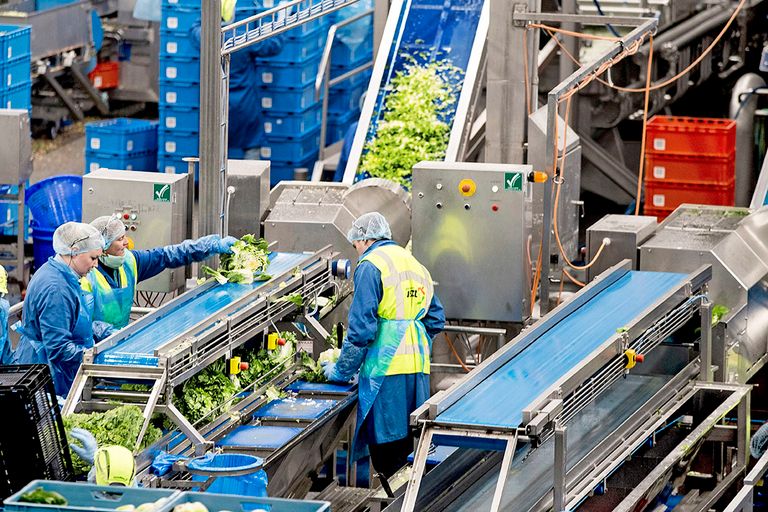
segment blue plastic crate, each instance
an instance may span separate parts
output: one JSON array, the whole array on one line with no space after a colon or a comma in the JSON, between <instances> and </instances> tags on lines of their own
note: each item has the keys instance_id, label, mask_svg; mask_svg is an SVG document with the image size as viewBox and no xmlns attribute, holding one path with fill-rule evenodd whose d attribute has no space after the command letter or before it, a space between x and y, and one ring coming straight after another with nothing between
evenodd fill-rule
<instances>
[{"instance_id":1,"label":"blue plastic crate","mask_svg":"<svg viewBox=\"0 0 768 512\"><path fill-rule=\"evenodd\" d=\"M160 53L161 59L169 57L200 58L200 48L194 41L190 33L179 31L172 31L162 30L160 34Z\"/></svg>"},{"instance_id":2,"label":"blue plastic crate","mask_svg":"<svg viewBox=\"0 0 768 512\"><path fill-rule=\"evenodd\" d=\"M262 86L279 87L301 87L313 84L317 75L320 61L321 53L319 51L302 62L289 64L285 63L273 62L268 59L256 59L257 71L257 83Z\"/></svg>"},{"instance_id":3,"label":"blue plastic crate","mask_svg":"<svg viewBox=\"0 0 768 512\"><path fill-rule=\"evenodd\" d=\"M332 87L331 91L341 90L354 88L361 84L362 84L367 88L369 84L372 73L372 69L367 69L348 78ZM331 79L336 78L344 73L344 72L337 70L336 71L332 70L331 75Z\"/></svg>"},{"instance_id":4,"label":"blue plastic crate","mask_svg":"<svg viewBox=\"0 0 768 512\"><path fill-rule=\"evenodd\" d=\"M31 109L31 81L27 81L27 82L8 88L2 92L2 104L3 108L14 109Z\"/></svg>"},{"instance_id":5,"label":"blue plastic crate","mask_svg":"<svg viewBox=\"0 0 768 512\"><path fill-rule=\"evenodd\" d=\"M18 209L16 204L10 203L0 203L0 233L9 236L16 236L18 227ZM24 211L24 223L22 229L26 240L29 239L30 231L30 217L29 210L25 204ZM0 194L17 194L19 189L19 185L2 185L0 188ZM29 187L29 181L28 179L25 186Z\"/></svg>"},{"instance_id":6,"label":"blue plastic crate","mask_svg":"<svg viewBox=\"0 0 768 512\"><path fill-rule=\"evenodd\" d=\"M351 65L373 60L373 34L371 33L369 38L353 48L338 40L334 41L331 53L331 62L333 67L339 68L344 67L354 69Z\"/></svg>"},{"instance_id":7,"label":"blue plastic crate","mask_svg":"<svg viewBox=\"0 0 768 512\"><path fill-rule=\"evenodd\" d=\"M327 33L325 30L317 29L313 32L297 36L283 37L282 46L279 53L264 59L274 63L292 64L317 59L317 53L323 49L325 44ZM317 65L314 72L317 73Z\"/></svg>"},{"instance_id":8,"label":"blue plastic crate","mask_svg":"<svg viewBox=\"0 0 768 512\"><path fill-rule=\"evenodd\" d=\"M199 127L200 117L200 113L199 108L191 107L179 107L160 105L160 121L162 129L174 130L178 129L189 130L194 127Z\"/></svg>"},{"instance_id":9,"label":"blue plastic crate","mask_svg":"<svg viewBox=\"0 0 768 512\"><path fill-rule=\"evenodd\" d=\"M201 19L201 15L200 8L184 7L180 7L164 4L162 7L162 21L161 28L173 31L189 32L194 23Z\"/></svg>"},{"instance_id":10,"label":"blue plastic crate","mask_svg":"<svg viewBox=\"0 0 768 512\"><path fill-rule=\"evenodd\" d=\"M295 179L296 171L299 170L310 175L311 175L314 164L317 159L317 155L313 155L300 162L283 162L276 160L270 160L270 183L273 187L282 181Z\"/></svg>"},{"instance_id":11,"label":"blue plastic crate","mask_svg":"<svg viewBox=\"0 0 768 512\"><path fill-rule=\"evenodd\" d=\"M30 80L31 64L30 59L30 55L18 57L12 60L2 63L0 67L2 74L2 83L0 87L5 88L10 88L16 86L21 85Z\"/></svg>"},{"instance_id":12,"label":"blue plastic crate","mask_svg":"<svg viewBox=\"0 0 768 512\"><path fill-rule=\"evenodd\" d=\"M199 107L200 103L200 86L197 84L187 84L179 82L160 80L159 86L160 90L160 105L173 106Z\"/></svg>"},{"instance_id":13,"label":"blue plastic crate","mask_svg":"<svg viewBox=\"0 0 768 512\"><path fill-rule=\"evenodd\" d=\"M319 104L319 100L315 101L315 93L313 84L302 88L262 88L260 96L260 102L262 109L266 110L286 112L300 112Z\"/></svg>"},{"instance_id":14,"label":"blue plastic crate","mask_svg":"<svg viewBox=\"0 0 768 512\"><path fill-rule=\"evenodd\" d=\"M292 500L276 498L269 498L237 496L211 493L183 492L171 500L156 512L170 512L179 504L200 502L211 512L233 511L239 512L331 512L330 504L326 502L303 500Z\"/></svg>"},{"instance_id":15,"label":"blue plastic crate","mask_svg":"<svg viewBox=\"0 0 768 512\"><path fill-rule=\"evenodd\" d=\"M158 154L158 168L159 172L176 174L187 173L188 171L188 163L183 161L182 157L172 154L162 152ZM197 173L197 167L196 169L196 175Z\"/></svg>"},{"instance_id":16,"label":"blue plastic crate","mask_svg":"<svg viewBox=\"0 0 768 512\"><path fill-rule=\"evenodd\" d=\"M122 506L129 505L137 506L145 503L149 503L164 499L169 503L180 494L177 490L106 486L100 486L84 483L80 483L40 480L34 480L4 501L4 510L11 512L111 512ZM61 494L67 501L67 505L51 505L35 503L20 502L18 497L38 487L42 487L47 491L52 491Z\"/></svg>"},{"instance_id":17,"label":"blue plastic crate","mask_svg":"<svg viewBox=\"0 0 768 512\"><path fill-rule=\"evenodd\" d=\"M191 131L169 130L161 129L159 133L159 151L168 155L174 155L181 158L186 157L196 157L199 153L199 134L195 131Z\"/></svg>"},{"instance_id":18,"label":"blue plastic crate","mask_svg":"<svg viewBox=\"0 0 768 512\"><path fill-rule=\"evenodd\" d=\"M157 138L158 122L146 120L126 118L117 118L108 120L87 123L85 128L86 140L86 151L97 151L101 153L121 155L131 153L157 151Z\"/></svg>"},{"instance_id":19,"label":"blue plastic crate","mask_svg":"<svg viewBox=\"0 0 768 512\"><path fill-rule=\"evenodd\" d=\"M0 60L4 61L8 61L24 55L29 55L31 52L31 28L28 26L0 25Z\"/></svg>"},{"instance_id":20,"label":"blue plastic crate","mask_svg":"<svg viewBox=\"0 0 768 512\"><path fill-rule=\"evenodd\" d=\"M360 84L350 89L338 89L334 88L329 91L328 111L336 113L344 114L357 109L360 107L359 102L360 98L367 88L366 84Z\"/></svg>"},{"instance_id":21,"label":"blue plastic crate","mask_svg":"<svg viewBox=\"0 0 768 512\"><path fill-rule=\"evenodd\" d=\"M163 0L162 6L167 7L180 7L200 10L201 6L201 0Z\"/></svg>"},{"instance_id":22,"label":"blue plastic crate","mask_svg":"<svg viewBox=\"0 0 768 512\"><path fill-rule=\"evenodd\" d=\"M260 150L260 154L262 158L270 160L276 160L284 162L300 162L310 157L316 157L319 151L320 139L320 127L299 137L278 137L268 136L266 141L262 146Z\"/></svg>"},{"instance_id":23,"label":"blue plastic crate","mask_svg":"<svg viewBox=\"0 0 768 512\"><path fill-rule=\"evenodd\" d=\"M261 118L263 125L265 134L269 136L287 137L310 132L314 130L320 125L322 116L321 105L318 104L304 111L298 112L281 112L267 111L263 112Z\"/></svg>"},{"instance_id":24,"label":"blue plastic crate","mask_svg":"<svg viewBox=\"0 0 768 512\"><path fill-rule=\"evenodd\" d=\"M351 125L358 120L360 114L359 110L355 109L344 114L337 114L329 112L328 114L326 134L326 144L329 145L344 138L349 127Z\"/></svg>"},{"instance_id":25,"label":"blue plastic crate","mask_svg":"<svg viewBox=\"0 0 768 512\"><path fill-rule=\"evenodd\" d=\"M62 6L76 1L78 0L36 0L35 5L35 10L39 11L48 9Z\"/></svg>"},{"instance_id":26,"label":"blue plastic crate","mask_svg":"<svg viewBox=\"0 0 768 512\"><path fill-rule=\"evenodd\" d=\"M117 155L93 151L86 151L85 158L85 167L84 171L86 174L94 171L100 168L126 170L147 171L151 172L157 170L157 151L149 151Z\"/></svg>"},{"instance_id":27,"label":"blue plastic crate","mask_svg":"<svg viewBox=\"0 0 768 512\"><path fill-rule=\"evenodd\" d=\"M327 31L331 24L329 16L324 16L298 26L285 32L286 35L290 37L296 37L302 35L308 34L320 29ZM288 16L288 21L290 21L292 17L295 17L295 13ZM265 7L269 0L265 0ZM319 7L319 3L314 5Z\"/></svg>"},{"instance_id":28,"label":"blue plastic crate","mask_svg":"<svg viewBox=\"0 0 768 512\"><path fill-rule=\"evenodd\" d=\"M199 83L200 79L200 59L195 57L165 57L160 60L160 78L166 81L176 81L186 83Z\"/></svg>"}]
</instances>

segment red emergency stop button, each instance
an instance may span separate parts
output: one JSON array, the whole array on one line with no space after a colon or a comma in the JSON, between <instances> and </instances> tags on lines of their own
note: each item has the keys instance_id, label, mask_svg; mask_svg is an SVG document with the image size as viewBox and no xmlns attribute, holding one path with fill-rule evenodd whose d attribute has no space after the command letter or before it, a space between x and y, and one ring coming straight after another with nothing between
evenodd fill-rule
<instances>
[{"instance_id":1,"label":"red emergency stop button","mask_svg":"<svg viewBox=\"0 0 768 512\"><path fill-rule=\"evenodd\" d=\"M125 213L123 216L124 219L127 220L129 219L129 214Z\"/></svg>"},{"instance_id":2,"label":"red emergency stop button","mask_svg":"<svg viewBox=\"0 0 768 512\"><path fill-rule=\"evenodd\" d=\"M499 210L499 206L496 204L492 204L491 208L493 212L497 212Z\"/></svg>"},{"instance_id":3,"label":"red emergency stop button","mask_svg":"<svg viewBox=\"0 0 768 512\"><path fill-rule=\"evenodd\" d=\"M469 184L463 184L461 188L462 192L466 193L470 192L471 188Z\"/></svg>"},{"instance_id":4,"label":"red emergency stop button","mask_svg":"<svg viewBox=\"0 0 768 512\"><path fill-rule=\"evenodd\" d=\"M461 180L459 184L458 189L461 194L466 197L472 196L476 191L476 186L475 182L471 179L466 178Z\"/></svg>"}]
</instances>

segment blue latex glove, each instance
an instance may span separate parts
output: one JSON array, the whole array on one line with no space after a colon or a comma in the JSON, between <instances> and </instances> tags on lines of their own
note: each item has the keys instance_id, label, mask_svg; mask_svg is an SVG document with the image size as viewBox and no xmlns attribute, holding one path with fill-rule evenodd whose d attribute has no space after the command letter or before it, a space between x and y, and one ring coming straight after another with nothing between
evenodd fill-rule
<instances>
[{"instance_id":1,"label":"blue latex glove","mask_svg":"<svg viewBox=\"0 0 768 512\"><path fill-rule=\"evenodd\" d=\"M80 458L93 465L98 445L98 444L94 436L88 430L77 428L73 428L70 432L71 437L81 443L82 447L74 443L70 443L70 447Z\"/></svg>"},{"instance_id":2,"label":"blue latex glove","mask_svg":"<svg viewBox=\"0 0 768 512\"><path fill-rule=\"evenodd\" d=\"M229 236L219 240L217 249L219 254L232 253L231 247L238 241L235 237Z\"/></svg>"},{"instance_id":3,"label":"blue latex glove","mask_svg":"<svg viewBox=\"0 0 768 512\"><path fill-rule=\"evenodd\" d=\"M349 381L349 379L344 379L339 373L336 368L336 364L329 362L322 363L324 376L330 382L336 382L345 383Z\"/></svg>"},{"instance_id":4,"label":"blue latex glove","mask_svg":"<svg viewBox=\"0 0 768 512\"><path fill-rule=\"evenodd\" d=\"M757 459L763 455L768 447L768 422L765 422L751 438L750 449L752 456Z\"/></svg>"},{"instance_id":5,"label":"blue latex glove","mask_svg":"<svg viewBox=\"0 0 768 512\"><path fill-rule=\"evenodd\" d=\"M118 332L118 330L113 325L103 321L92 321L92 327L94 335L94 339L99 342Z\"/></svg>"},{"instance_id":6,"label":"blue latex glove","mask_svg":"<svg viewBox=\"0 0 768 512\"><path fill-rule=\"evenodd\" d=\"M335 371L340 380L336 382L348 382L360 369L365 359L367 352L367 347L359 347L345 338L342 344L340 356L335 364Z\"/></svg>"}]
</instances>

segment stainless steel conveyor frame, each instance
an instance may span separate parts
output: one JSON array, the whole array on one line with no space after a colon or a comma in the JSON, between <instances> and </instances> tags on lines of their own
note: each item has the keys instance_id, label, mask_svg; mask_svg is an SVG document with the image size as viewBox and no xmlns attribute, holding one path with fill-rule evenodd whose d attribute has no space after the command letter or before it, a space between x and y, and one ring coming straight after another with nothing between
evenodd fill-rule
<instances>
[{"instance_id":1,"label":"stainless steel conveyor frame","mask_svg":"<svg viewBox=\"0 0 768 512\"><path fill-rule=\"evenodd\" d=\"M549 315L528 329L446 392L438 393L412 414L410 423L422 430L414 460L414 467L404 498L402 510L414 510L430 446L437 436L447 436L471 444L479 440L494 442L504 447L502 461L491 507L491 511L499 511L510 465L519 443L530 443L535 446L554 434L555 438L555 461L554 502L555 510L564 510L572 500L566 485L565 428L570 420L628 372L624 360L627 349L647 354L698 314L701 318L700 363L698 371L689 367L684 377L708 381L712 379L711 356L711 305L706 296L706 284L711 278L711 268L707 266L700 268L666 290L660 291L649 307L627 324L616 326L616 331L587 357L561 374L522 411L522 424L485 425L468 421L464 424L457 420L444 421L440 416L484 381L491 378L527 348L540 349L533 344L557 324L572 315L580 315L580 308L609 288L631 270L627 260L607 270L600 278L583 289L570 301L560 306Z\"/></svg>"},{"instance_id":2,"label":"stainless steel conveyor frame","mask_svg":"<svg viewBox=\"0 0 768 512\"><path fill-rule=\"evenodd\" d=\"M63 414L107 410L123 403L133 403L143 407L144 423L136 443L137 453L154 411L167 415L193 443L197 454L203 453L212 446L176 408L172 403L173 389L201 371L218 359L227 355L253 337L299 309L292 302L278 300L293 293L300 293L304 298L316 297L334 285L331 263L332 252L329 246L314 253L308 253L297 262L297 266L285 270L224 307L202 318L193 326L171 336L170 341L158 343L152 352L157 361L155 365L121 364L97 364L98 356L131 339L133 335L158 322L166 323L173 330L173 313L219 285L212 279L203 285L180 296L90 349L85 354L63 409ZM135 382L152 385L149 393L96 388L97 381ZM314 318L305 314L304 319L313 330L322 329Z\"/></svg>"}]
</instances>

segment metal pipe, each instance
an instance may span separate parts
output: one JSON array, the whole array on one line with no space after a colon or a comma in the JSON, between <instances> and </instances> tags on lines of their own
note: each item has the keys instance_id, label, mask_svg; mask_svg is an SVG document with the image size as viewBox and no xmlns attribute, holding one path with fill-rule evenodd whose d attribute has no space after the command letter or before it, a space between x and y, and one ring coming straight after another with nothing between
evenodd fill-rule
<instances>
[{"instance_id":1,"label":"metal pipe","mask_svg":"<svg viewBox=\"0 0 768 512\"><path fill-rule=\"evenodd\" d=\"M446 332L452 332L472 334L491 335L497 336L506 334L506 329L491 328L483 327L468 326L454 325L445 325L443 329Z\"/></svg>"},{"instance_id":2,"label":"metal pipe","mask_svg":"<svg viewBox=\"0 0 768 512\"><path fill-rule=\"evenodd\" d=\"M729 117L736 120L735 175L735 206L749 206L752 194L757 177L755 172L754 159L754 116L758 101L757 95L751 92L766 85L762 77L754 73L747 73L738 79L732 91L729 109ZM745 93L749 94L745 97L741 96Z\"/></svg>"},{"instance_id":3,"label":"metal pipe","mask_svg":"<svg viewBox=\"0 0 768 512\"><path fill-rule=\"evenodd\" d=\"M131 309L131 313L136 314L148 314L153 312L157 310L157 308L145 307L132 307Z\"/></svg>"},{"instance_id":4,"label":"metal pipe","mask_svg":"<svg viewBox=\"0 0 768 512\"><path fill-rule=\"evenodd\" d=\"M199 153L200 160L199 179L199 214L198 229L201 234L220 233L219 221L220 208L219 201L221 192L219 171L222 160L226 161L226 146L222 148L222 92L228 96L228 90L221 91L221 31L220 27L221 13L221 0L209 0L201 3L201 57L200 130ZM218 258L209 258L206 263L216 269Z\"/></svg>"}]
</instances>

